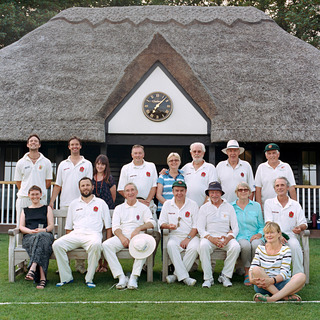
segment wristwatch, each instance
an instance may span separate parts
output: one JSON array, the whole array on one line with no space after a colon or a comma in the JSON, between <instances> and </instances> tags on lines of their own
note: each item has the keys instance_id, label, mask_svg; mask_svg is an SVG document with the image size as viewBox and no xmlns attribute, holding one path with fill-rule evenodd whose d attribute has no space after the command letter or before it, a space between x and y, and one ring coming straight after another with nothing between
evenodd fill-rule
<instances>
[{"instance_id":1,"label":"wristwatch","mask_svg":"<svg viewBox=\"0 0 320 320\"><path fill-rule=\"evenodd\" d=\"M191 236L189 235L186 237L190 240L191 240Z\"/></svg>"}]
</instances>

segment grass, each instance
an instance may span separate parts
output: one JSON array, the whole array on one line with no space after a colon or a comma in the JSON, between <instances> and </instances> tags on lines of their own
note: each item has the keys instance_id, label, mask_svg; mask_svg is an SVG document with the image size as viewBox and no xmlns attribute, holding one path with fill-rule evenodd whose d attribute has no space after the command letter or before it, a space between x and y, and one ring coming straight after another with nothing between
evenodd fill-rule
<instances>
[{"instance_id":1,"label":"grass","mask_svg":"<svg viewBox=\"0 0 320 320\"><path fill-rule=\"evenodd\" d=\"M55 274L56 266L55 261L50 261L48 276L50 281L44 291L35 289L35 285L24 280L24 275L19 275L14 283L8 283L8 266L7 261L8 235L0 235L0 303L7 302L26 303L22 304L0 305L0 319L101 319L207 319L211 318L222 319L254 319L265 317L272 319L290 319L294 318L313 319L320 319L320 309L318 303L293 303L269 304L237 303L237 301L251 301L254 293L253 288L244 287L242 277L234 275L232 288L225 288L219 284L215 284L211 289L202 289L202 271L196 271L191 275L198 280L197 286L191 288L179 283L169 285L160 281L161 259L158 253L154 270L154 283L147 283L145 273L141 277L139 283L139 291L119 291L114 288L110 289L116 282L109 272L105 274L96 274L95 281L97 288L89 289L84 284L84 276L74 272L74 283L61 288L56 288L54 283L59 282L59 277ZM320 239L310 239L311 260L310 273L310 284L300 291L303 301L320 300L320 293L318 275L320 267ZM136 301L235 301L235 303L202 303L188 304L184 303L176 304L171 303L157 304L141 304ZM102 303L74 304L70 303L64 304L55 303L46 305L47 302L78 302L76 301L87 302L93 301L110 302L132 301L133 303L112 304ZM214 276L216 280L222 268L222 262L218 261ZM130 271L132 263L128 261L123 261L125 272ZM33 302L40 302L40 304L30 304Z\"/></svg>"}]
</instances>

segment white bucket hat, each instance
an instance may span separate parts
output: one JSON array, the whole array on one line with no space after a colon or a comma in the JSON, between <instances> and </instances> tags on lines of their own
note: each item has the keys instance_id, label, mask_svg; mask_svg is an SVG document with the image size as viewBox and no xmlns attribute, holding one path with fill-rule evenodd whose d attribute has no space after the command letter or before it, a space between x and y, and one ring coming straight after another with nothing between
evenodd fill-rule
<instances>
[{"instance_id":1,"label":"white bucket hat","mask_svg":"<svg viewBox=\"0 0 320 320\"><path fill-rule=\"evenodd\" d=\"M143 259L148 257L152 254L155 249L156 245L156 241L155 240L151 235L145 234L138 234L131 239L129 245L129 252L132 257L136 259Z\"/></svg>"},{"instance_id":2,"label":"white bucket hat","mask_svg":"<svg viewBox=\"0 0 320 320\"><path fill-rule=\"evenodd\" d=\"M227 154L227 149L238 149L240 150L240 154L241 154L246 150L242 147L239 147L239 145L237 141L235 140L229 140L227 144L227 147L223 149L222 150L223 153Z\"/></svg>"}]
</instances>

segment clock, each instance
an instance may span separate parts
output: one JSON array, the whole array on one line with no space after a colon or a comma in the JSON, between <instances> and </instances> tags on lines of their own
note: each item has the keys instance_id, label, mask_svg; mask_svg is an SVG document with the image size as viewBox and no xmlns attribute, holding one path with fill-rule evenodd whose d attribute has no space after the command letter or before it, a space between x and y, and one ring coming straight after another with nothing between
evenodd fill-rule
<instances>
[{"instance_id":1,"label":"clock","mask_svg":"<svg viewBox=\"0 0 320 320\"><path fill-rule=\"evenodd\" d=\"M168 95L164 93L160 92L154 92L150 94L149 94L144 100L142 108L143 110L144 115L150 120L158 122L166 120L171 115L173 107L172 102L172 101Z\"/></svg>"}]
</instances>

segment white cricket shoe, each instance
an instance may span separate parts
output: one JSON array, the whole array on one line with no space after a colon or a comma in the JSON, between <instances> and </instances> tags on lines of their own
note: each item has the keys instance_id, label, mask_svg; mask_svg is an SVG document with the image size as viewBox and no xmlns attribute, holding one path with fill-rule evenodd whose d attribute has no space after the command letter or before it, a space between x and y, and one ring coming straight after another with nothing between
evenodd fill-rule
<instances>
[{"instance_id":1,"label":"white cricket shoe","mask_svg":"<svg viewBox=\"0 0 320 320\"><path fill-rule=\"evenodd\" d=\"M211 279L205 280L202 285L203 288L209 288L214 284L214 280L212 277Z\"/></svg>"},{"instance_id":2,"label":"white cricket shoe","mask_svg":"<svg viewBox=\"0 0 320 320\"><path fill-rule=\"evenodd\" d=\"M194 286L196 283L197 282L196 279L194 279L189 277L184 279L183 278L183 282L188 286Z\"/></svg>"},{"instance_id":3,"label":"white cricket shoe","mask_svg":"<svg viewBox=\"0 0 320 320\"><path fill-rule=\"evenodd\" d=\"M169 284L173 283L177 281L177 276L175 275L168 275L166 278L167 283Z\"/></svg>"},{"instance_id":4,"label":"white cricket shoe","mask_svg":"<svg viewBox=\"0 0 320 320\"><path fill-rule=\"evenodd\" d=\"M132 290L137 289L138 289L138 281L137 283L138 278L137 276L131 275L129 281L127 285L127 288Z\"/></svg>"},{"instance_id":5,"label":"white cricket shoe","mask_svg":"<svg viewBox=\"0 0 320 320\"><path fill-rule=\"evenodd\" d=\"M229 278L225 276L225 275L221 273L221 274L218 279L219 282L223 284L224 287L231 287L232 285L232 284Z\"/></svg>"},{"instance_id":6,"label":"white cricket shoe","mask_svg":"<svg viewBox=\"0 0 320 320\"><path fill-rule=\"evenodd\" d=\"M126 275L121 275L119 278L119 282L116 286L117 289L125 289L127 287L128 281L128 277L124 276Z\"/></svg>"}]
</instances>

